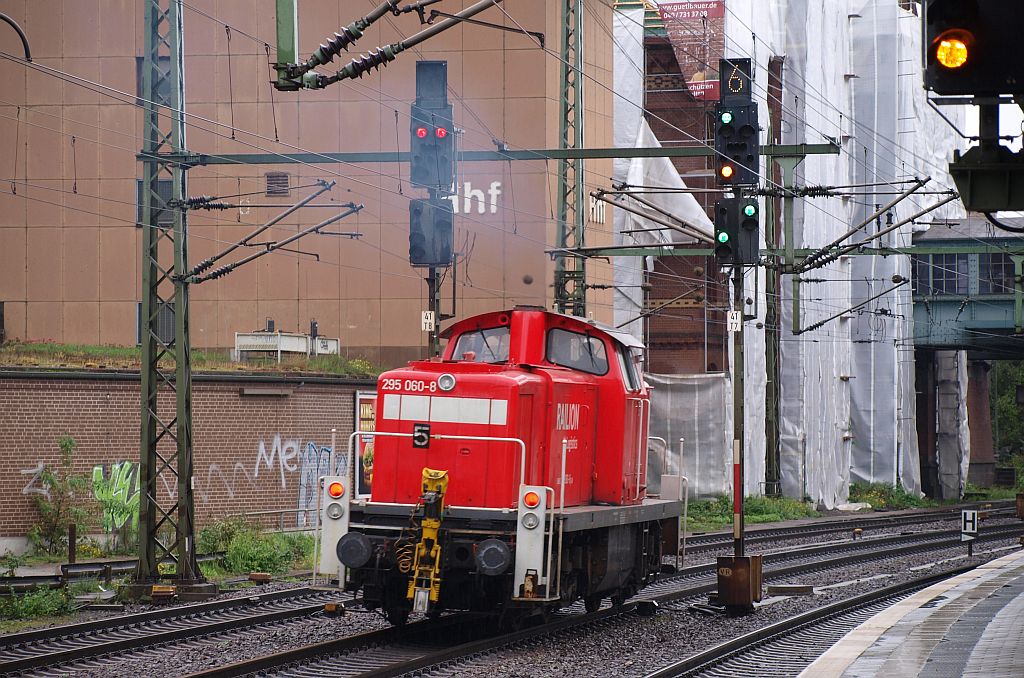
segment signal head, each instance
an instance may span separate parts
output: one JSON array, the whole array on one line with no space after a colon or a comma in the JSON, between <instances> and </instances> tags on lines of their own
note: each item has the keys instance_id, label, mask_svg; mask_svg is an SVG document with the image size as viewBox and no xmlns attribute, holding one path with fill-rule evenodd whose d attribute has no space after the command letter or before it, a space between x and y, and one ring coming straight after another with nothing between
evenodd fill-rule
<instances>
[{"instance_id":1,"label":"signal head","mask_svg":"<svg viewBox=\"0 0 1024 678\"><path fill-rule=\"evenodd\" d=\"M974 36L968 31L961 29L951 29L944 32L937 37L934 43L936 59L940 65L948 69L957 69L966 64L970 56L970 51L974 41Z\"/></svg>"}]
</instances>

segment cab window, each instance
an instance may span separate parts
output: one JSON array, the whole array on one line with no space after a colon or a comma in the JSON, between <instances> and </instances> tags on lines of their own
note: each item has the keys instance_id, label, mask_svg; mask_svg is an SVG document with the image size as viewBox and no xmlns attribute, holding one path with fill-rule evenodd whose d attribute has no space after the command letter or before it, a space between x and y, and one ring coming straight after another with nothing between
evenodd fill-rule
<instances>
[{"instance_id":1,"label":"cab window","mask_svg":"<svg viewBox=\"0 0 1024 678\"><path fill-rule=\"evenodd\" d=\"M640 377L637 371L632 351L628 348L624 346L619 346L616 351L620 368L626 389L630 391L636 391L641 389Z\"/></svg>"},{"instance_id":2,"label":"cab window","mask_svg":"<svg viewBox=\"0 0 1024 678\"><path fill-rule=\"evenodd\" d=\"M599 338L562 329L555 328L548 331L546 350L546 359L556 365L596 375L602 375L608 373L608 361L604 343Z\"/></svg>"},{"instance_id":3,"label":"cab window","mask_svg":"<svg viewBox=\"0 0 1024 678\"><path fill-rule=\"evenodd\" d=\"M503 326L466 332L458 336L451 358L455 360L461 360L485 363L504 363L508 361L509 355L509 341L510 335L508 326Z\"/></svg>"}]
</instances>

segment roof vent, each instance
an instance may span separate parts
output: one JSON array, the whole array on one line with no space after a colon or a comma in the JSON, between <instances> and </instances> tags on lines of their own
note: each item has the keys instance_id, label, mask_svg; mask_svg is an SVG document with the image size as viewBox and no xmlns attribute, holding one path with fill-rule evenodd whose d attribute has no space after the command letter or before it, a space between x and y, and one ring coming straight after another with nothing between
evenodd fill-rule
<instances>
[{"instance_id":1,"label":"roof vent","mask_svg":"<svg viewBox=\"0 0 1024 678\"><path fill-rule=\"evenodd\" d=\"M266 182L265 196L286 196L290 194L289 179L288 173L282 172L269 172L265 174Z\"/></svg>"}]
</instances>

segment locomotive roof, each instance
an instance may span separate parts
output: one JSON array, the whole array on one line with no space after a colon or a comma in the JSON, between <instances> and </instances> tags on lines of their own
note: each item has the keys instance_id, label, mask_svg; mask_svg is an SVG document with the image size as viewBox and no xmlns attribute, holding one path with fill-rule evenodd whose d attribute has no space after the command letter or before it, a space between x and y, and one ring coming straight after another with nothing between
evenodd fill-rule
<instances>
[{"instance_id":1,"label":"locomotive roof","mask_svg":"<svg viewBox=\"0 0 1024 678\"><path fill-rule=\"evenodd\" d=\"M450 338L454 330L464 324L477 318L505 313L510 315L516 312L540 312L550 316L558 317L597 329L606 334L619 343L631 348L644 349L644 344L631 334L624 331L596 321L566 314L550 311L541 307L529 306L517 306L512 309L481 314L460 320L442 331L440 336L445 339Z\"/></svg>"}]
</instances>

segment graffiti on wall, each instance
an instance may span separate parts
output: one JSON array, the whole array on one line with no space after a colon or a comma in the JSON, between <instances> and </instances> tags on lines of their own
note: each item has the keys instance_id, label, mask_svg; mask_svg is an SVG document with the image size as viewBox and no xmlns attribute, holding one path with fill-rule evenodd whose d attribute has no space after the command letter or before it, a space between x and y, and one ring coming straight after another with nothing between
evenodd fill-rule
<instances>
[{"instance_id":1,"label":"graffiti on wall","mask_svg":"<svg viewBox=\"0 0 1024 678\"><path fill-rule=\"evenodd\" d=\"M19 470L19 474L25 476L31 476L21 492L22 495L30 495L35 494L44 496L46 499L50 499L50 493L48 488L42 484L42 475L45 470L45 464L40 459L34 467Z\"/></svg>"},{"instance_id":2,"label":"graffiti on wall","mask_svg":"<svg viewBox=\"0 0 1024 678\"><path fill-rule=\"evenodd\" d=\"M343 474L347 467L346 454L339 454L331 470L331 445L321 445L314 441L303 441L297 438L284 438L277 432L270 439L258 439L252 465L237 460L229 469L216 462L208 464L204 474L199 472L194 480L195 495L198 505L205 506L226 498L229 503L239 497L266 490L268 481L287 493L290 486L295 487L296 522L300 526L312 525L317 504L319 476ZM103 526L106 532L121 529L130 519L132 528L137 527L140 490L138 463L123 461L111 465L108 477L102 464L92 468L92 482L94 497L104 507ZM41 481L45 468L44 461L39 461L36 466L19 470L20 475L27 478L20 494L49 496L49 491ZM177 497L177 485L171 474L161 474L159 479L162 489L172 501ZM230 506L227 512L234 512Z\"/></svg>"},{"instance_id":3,"label":"graffiti on wall","mask_svg":"<svg viewBox=\"0 0 1024 678\"><path fill-rule=\"evenodd\" d=\"M122 529L129 520L133 529L138 527L139 492L138 483L138 465L128 461L124 461L111 465L109 478L104 476L104 467L100 465L94 466L92 472L92 482L94 496L103 508L103 530L108 533Z\"/></svg>"}]
</instances>

